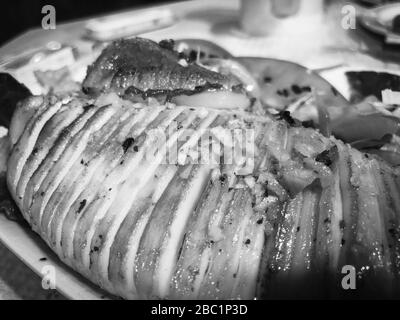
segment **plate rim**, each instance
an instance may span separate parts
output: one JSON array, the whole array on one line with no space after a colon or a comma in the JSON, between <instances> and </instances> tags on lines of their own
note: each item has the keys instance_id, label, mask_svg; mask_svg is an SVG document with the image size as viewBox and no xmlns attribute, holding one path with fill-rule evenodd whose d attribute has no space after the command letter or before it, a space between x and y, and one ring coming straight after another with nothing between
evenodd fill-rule
<instances>
[{"instance_id":1,"label":"plate rim","mask_svg":"<svg viewBox=\"0 0 400 320\"><path fill-rule=\"evenodd\" d=\"M77 300L109 300L113 298L99 287L92 283L59 259L57 255L51 250L38 234L33 231L25 221L17 221L11 220L4 215L0 213L0 242L12 252L22 262L43 280L43 267L48 266L54 267L54 271L56 276L55 283L56 290L68 299ZM42 261L44 257L46 260Z\"/></svg>"}]
</instances>

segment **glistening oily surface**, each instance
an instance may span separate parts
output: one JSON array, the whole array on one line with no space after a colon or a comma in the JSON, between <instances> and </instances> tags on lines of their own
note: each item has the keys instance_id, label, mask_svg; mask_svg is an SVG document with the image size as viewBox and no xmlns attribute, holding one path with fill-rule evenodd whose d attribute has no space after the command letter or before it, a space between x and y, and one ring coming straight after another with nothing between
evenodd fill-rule
<instances>
[{"instance_id":1,"label":"glistening oily surface","mask_svg":"<svg viewBox=\"0 0 400 320\"><path fill-rule=\"evenodd\" d=\"M340 286L343 266L353 265L358 272L356 297L398 297L399 253L399 183L398 170L371 154L364 154L333 138L327 138L314 129L306 128L287 111L272 116L241 80L248 77L236 72L218 73L191 62L172 50L174 44L168 41L160 45L148 40L137 38L111 44L90 68L83 84L84 91L44 96L32 96L19 105L14 113L9 132L10 153L7 171L8 188L25 219L62 261L108 292L127 299L146 298L193 299L308 297L341 297L347 293ZM340 101L328 85L329 92Z\"/></svg>"},{"instance_id":2,"label":"glistening oily surface","mask_svg":"<svg viewBox=\"0 0 400 320\"><path fill-rule=\"evenodd\" d=\"M325 138L316 131L266 117L256 117L242 112L183 107L171 105L131 103L110 92L95 99L75 94L63 99L50 96L30 98L16 110L10 129L12 149L8 164L7 178L10 191L25 218L64 262L109 292L127 298L238 298L304 296L339 296L335 290L342 266L349 264L365 271L359 281L359 295L367 296L373 292L389 297L398 294L399 245L398 241L399 183L398 172L373 156L367 156L332 138ZM219 137L228 135L235 129L251 129L254 134L254 151L245 152L244 161L229 163L185 161L184 155L191 155L203 133ZM166 150L178 156L169 162L162 157ZM151 132L168 132L167 139L163 138ZM177 138L185 133L189 135L184 139ZM305 284L311 289L303 292Z\"/></svg>"}]
</instances>

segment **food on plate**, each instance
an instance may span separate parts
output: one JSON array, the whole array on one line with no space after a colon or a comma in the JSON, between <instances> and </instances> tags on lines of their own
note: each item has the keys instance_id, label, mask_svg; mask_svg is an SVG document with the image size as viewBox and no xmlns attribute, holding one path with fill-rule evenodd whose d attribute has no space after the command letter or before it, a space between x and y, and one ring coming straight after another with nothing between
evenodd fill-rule
<instances>
[{"instance_id":1,"label":"food on plate","mask_svg":"<svg viewBox=\"0 0 400 320\"><path fill-rule=\"evenodd\" d=\"M366 288L377 284L375 289L391 295L397 273L397 235L389 231L398 227L397 217L398 172L377 158L367 156L332 138L326 138L314 130L291 125L286 121L221 110L163 105L148 106L123 100L112 92L95 98L72 96L61 99L51 96L32 96L16 110L10 128L10 139L12 146L7 175L10 192L25 218L64 262L110 292L126 298L250 298L286 294L292 279L298 284L314 273L334 278L341 265L368 266L372 269L364 275ZM200 128L206 129L218 136L236 129L255 129L254 166L241 171L244 166L199 164L190 158L191 150L201 138ZM185 155L186 161L165 163L162 152L164 147ZM170 139L157 146L157 136L150 135L151 129L171 132ZM175 141L172 136L185 134L189 134L188 139ZM331 288L327 284L316 289L323 295ZM249 155L243 163L253 160ZM145 156L154 155L150 162Z\"/></svg>"},{"instance_id":2,"label":"food on plate","mask_svg":"<svg viewBox=\"0 0 400 320\"><path fill-rule=\"evenodd\" d=\"M336 137L350 143L361 140L366 139L376 140L380 139L386 135L399 134L400 132L399 118L380 112L367 102L363 102L350 108L338 118L331 122L332 131Z\"/></svg>"},{"instance_id":3,"label":"food on plate","mask_svg":"<svg viewBox=\"0 0 400 320\"><path fill-rule=\"evenodd\" d=\"M234 58L206 57L196 62L174 51L174 44L168 40L158 44L149 40L136 38L111 43L89 69L81 91L28 97L17 104L9 127L8 140L10 151L6 175L9 191L24 218L63 262L110 293L128 299L235 299L313 297L345 297L347 293L340 288L343 266L352 265L359 271L356 297L395 297L400 295L400 200L400 173L396 155L397 121L390 122L390 116L380 119L383 130L373 136L366 132L356 133L350 128L360 115L359 109L344 112L347 101L314 74L293 73L293 79L283 70L294 70L291 64L279 64L283 79L275 83L276 70L270 68L276 61ZM324 109L318 113L319 130L297 119L285 107L273 112L267 102L277 88L289 90L278 103L293 103L292 97L312 94L313 102ZM273 89L256 86L268 76ZM333 136L331 132L352 143L366 152L358 150ZM341 109L334 118L330 108ZM368 121L372 124L372 116L362 114ZM248 75L256 75L254 84Z\"/></svg>"},{"instance_id":4,"label":"food on plate","mask_svg":"<svg viewBox=\"0 0 400 320\"><path fill-rule=\"evenodd\" d=\"M305 96L310 95L312 89L318 92L323 92L324 99L324 103L329 106L340 107L348 106L348 101L328 82L316 73L297 64L291 62L274 59L250 57L241 57L236 60L247 68L256 80L261 88L261 100L266 104L275 109L284 109L294 102Z\"/></svg>"},{"instance_id":5,"label":"food on plate","mask_svg":"<svg viewBox=\"0 0 400 320\"><path fill-rule=\"evenodd\" d=\"M168 46L162 46L148 39L135 39L135 41L127 40L122 40L114 42L103 51L100 56L93 65L89 67L86 78L83 83L84 90L89 93L94 93L109 89L113 90L120 94L130 86L134 86L139 90L143 91L152 90L165 90L171 91L177 89L193 90L197 87L201 87L207 84L224 86L229 84L229 79L219 74L208 71L193 64L188 66L183 63L184 58L180 64L180 56Z\"/></svg>"},{"instance_id":6,"label":"food on plate","mask_svg":"<svg viewBox=\"0 0 400 320\"><path fill-rule=\"evenodd\" d=\"M180 53L190 57L190 61L198 62L203 66L224 74L232 74L240 79L246 85L251 87L250 91L267 106L271 110L284 110L294 103L310 96L312 89L317 92L322 93L324 103L329 106L334 106L340 108L348 106L348 101L327 81L315 72L300 65L292 62L269 58L251 57L235 57L230 54L224 49L208 41L197 39L181 39L175 41L174 48Z\"/></svg>"},{"instance_id":7,"label":"food on plate","mask_svg":"<svg viewBox=\"0 0 400 320\"><path fill-rule=\"evenodd\" d=\"M366 71L349 71L345 73L352 91L351 101L355 102L359 102L369 96L374 96L382 102L382 91L386 89L391 89L394 91L400 91L400 76L386 72Z\"/></svg>"},{"instance_id":8,"label":"food on plate","mask_svg":"<svg viewBox=\"0 0 400 320\"><path fill-rule=\"evenodd\" d=\"M60 93L74 91L79 90L81 86L78 82L74 81L71 76L71 73L68 67L65 66L61 68L56 70L50 70L44 71L38 70L34 71L34 75L39 83L44 89L47 92L51 91L53 93Z\"/></svg>"},{"instance_id":9,"label":"food on plate","mask_svg":"<svg viewBox=\"0 0 400 320\"><path fill-rule=\"evenodd\" d=\"M149 97L155 97L161 101L169 101L197 106L199 98L210 107L220 107L224 104L228 104L232 108L247 108L251 106L251 99L241 87L239 82L234 79L212 71L193 63L188 64L184 56L173 50L173 43L161 42L161 45L147 39L136 38L135 40L121 40L113 43L105 49L93 65L89 67L87 75L83 83L83 88L85 92L92 94L110 90L120 95L124 95L144 98Z\"/></svg>"},{"instance_id":10,"label":"food on plate","mask_svg":"<svg viewBox=\"0 0 400 320\"><path fill-rule=\"evenodd\" d=\"M275 59L254 57L234 57L224 54L224 49L207 41L194 39L177 40L175 47L178 51L182 47L193 56L198 56L197 60L201 65L217 72L233 76L241 82L246 90L262 104L262 108L270 113L289 112L293 118L302 121L305 125L317 128L326 135L332 134L346 142L354 143L354 134L362 135L365 142L370 143L385 136L396 133L400 115L400 111L396 106L385 104L378 104L376 99L381 99L381 88L391 88L398 91L398 76L390 73L371 71L350 71L346 73L352 92L351 103L345 99L339 91L317 73L302 66L292 62ZM362 123L367 123L366 128L360 128ZM375 130L365 129L375 126ZM261 108L253 108L254 112Z\"/></svg>"},{"instance_id":11,"label":"food on plate","mask_svg":"<svg viewBox=\"0 0 400 320\"><path fill-rule=\"evenodd\" d=\"M187 60L191 62L197 61L205 59L217 59L215 58L224 59L231 59L233 58L232 54L223 48L210 41L205 40L201 39L178 39L173 41L173 48L178 52L185 55Z\"/></svg>"}]
</instances>

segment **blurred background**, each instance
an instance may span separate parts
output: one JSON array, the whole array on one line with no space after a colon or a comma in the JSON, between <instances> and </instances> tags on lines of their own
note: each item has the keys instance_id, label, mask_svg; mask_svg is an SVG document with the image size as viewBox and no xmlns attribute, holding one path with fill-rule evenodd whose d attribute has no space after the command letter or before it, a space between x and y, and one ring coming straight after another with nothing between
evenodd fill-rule
<instances>
[{"instance_id":1,"label":"blurred background","mask_svg":"<svg viewBox=\"0 0 400 320\"><path fill-rule=\"evenodd\" d=\"M45 5L51 5L55 6L57 23L64 22L107 13L140 7L144 7L171 2L178 2L178 0L114 0L110 1L104 0L13 0L2 4L0 24L0 46L4 43L28 29L40 27L42 17L41 8ZM371 6L391 2L397 2L400 0L359 0L357 1L367 6Z\"/></svg>"},{"instance_id":2,"label":"blurred background","mask_svg":"<svg viewBox=\"0 0 400 320\"><path fill-rule=\"evenodd\" d=\"M140 7L144 7L171 2L179 2L176 0L173 1L169 0L103 0L13 0L2 3L0 26L0 46L4 43L30 28L37 28L41 26L41 20L43 16L41 12L42 7L46 5L53 5L56 9L56 21L59 23L107 13Z\"/></svg>"}]
</instances>

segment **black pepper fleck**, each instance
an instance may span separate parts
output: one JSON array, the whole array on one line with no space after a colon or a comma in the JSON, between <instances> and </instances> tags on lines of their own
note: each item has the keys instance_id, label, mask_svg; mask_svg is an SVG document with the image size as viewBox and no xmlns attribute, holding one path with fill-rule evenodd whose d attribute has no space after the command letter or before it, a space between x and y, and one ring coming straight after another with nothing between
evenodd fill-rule
<instances>
[{"instance_id":1,"label":"black pepper fleck","mask_svg":"<svg viewBox=\"0 0 400 320\"><path fill-rule=\"evenodd\" d=\"M86 105L82 107L85 112L94 107L96 106L93 104L88 104L90 105Z\"/></svg>"},{"instance_id":2,"label":"black pepper fleck","mask_svg":"<svg viewBox=\"0 0 400 320\"><path fill-rule=\"evenodd\" d=\"M135 141L135 139L131 137L130 137L126 139L125 140L122 145L122 146L124 153L126 153L130 146L131 147Z\"/></svg>"},{"instance_id":3,"label":"black pepper fleck","mask_svg":"<svg viewBox=\"0 0 400 320\"><path fill-rule=\"evenodd\" d=\"M174 49L175 43L173 39L164 39L159 42L159 46L162 48L167 50L174 51Z\"/></svg>"},{"instance_id":4,"label":"black pepper fleck","mask_svg":"<svg viewBox=\"0 0 400 320\"><path fill-rule=\"evenodd\" d=\"M295 84L291 86L292 91L294 91L292 92L296 94L300 94L302 93L302 89L297 85Z\"/></svg>"},{"instance_id":5,"label":"black pepper fleck","mask_svg":"<svg viewBox=\"0 0 400 320\"><path fill-rule=\"evenodd\" d=\"M327 166L330 166L337 157L338 155L338 150L336 145L328 150L326 150L317 155L316 159L315 160L324 164Z\"/></svg>"},{"instance_id":6,"label":"black pepper fleck","mask_svg":"<svg viewBox=\"0 0 400 320\"><path fill-rule=\"evenodd\" d=\"M272 78L268 76L265 76L263 79L264 82L266 83L270 83L272 80Z\"/></svg>"},{"instance_id":7,"label":"black pepper fleck","mask_svg":"<svg viewBox=\"0 0 400 320\"><path fill-rule=\"evenodd\" d=\"M393 237L395 237L397 232L396 232L395 228L392 228L388 229L389 234Z\"/></svg>"},{"instance_id":8,"label":"black pepper fleck","mask_svg":"<svg viewBox=\"0 0 400 320\"><path fill-rule=\"evenodd\" d=\"M292 117L289 111L282 111L278 113L277 118L279 120L284 120L290 125L294 125L296 123L294 119Z\"/></svg>"},{"instance_id":9,"label":"black pepper fleck","mask_svg":"<svg viewBox=\"0 0 400 320\"><path fill-rule=\"evenodd\" d=\"M87 200L85 199L81 201L79 205L78 211L76 212L80 213L82 211L86 204Z\"/></svg>"},{"instance_id":10,"label":"black pepper fleck","mask_svg":"<svg viewBox=\"0 0 400 320\"><path fill-rule=\"evenodd\" d=\"M307 121L302 121L302 126L306 128L315 128L315 125L313 120L305 120Z\"/></svg>"}]
</instances>

